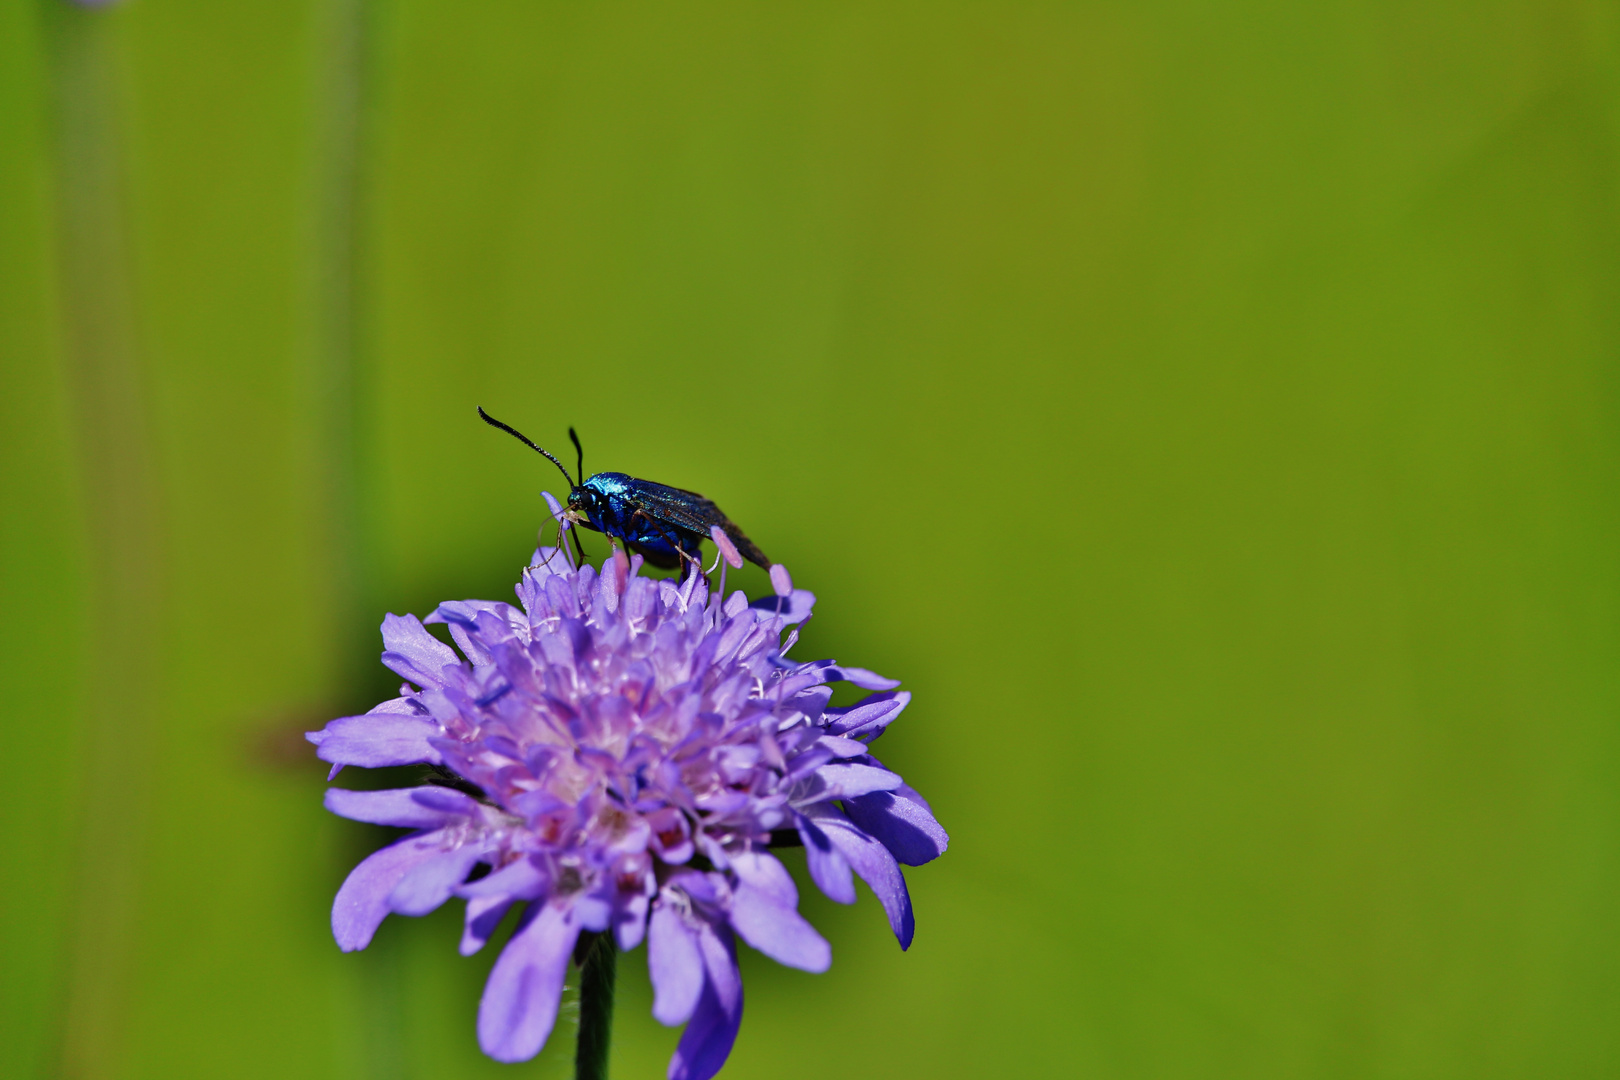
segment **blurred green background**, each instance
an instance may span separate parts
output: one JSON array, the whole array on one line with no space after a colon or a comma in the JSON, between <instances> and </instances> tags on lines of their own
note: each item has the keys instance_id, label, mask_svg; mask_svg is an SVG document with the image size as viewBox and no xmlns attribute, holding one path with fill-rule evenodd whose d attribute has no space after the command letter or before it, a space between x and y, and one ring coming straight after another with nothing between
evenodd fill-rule
<instances>
[{"instance_id":1,"label":"blurred green background","mask_svg":"<svg viewBox=\"0 0 1620 1080\"><path fill-rule=\"evenodd\" d=\"M0 1071L9 1077L566 1077L573 1047L567 1022L536 1063L503 1068L477 1054L472 1019L489 956L457 956L457 904L425 920L390 919L366 954L339 955L326 926L332 891L377 836L322 812L323 771L296 733L386 694L375 629L383 613L508 592L531 547L552 470L476 421L478 403L549 444L578 424L592 469L616 469L708 492L821 601L808 649L902 677L917 699L880 751L935 803L953 850L910 875L919 934L901 955L869 893L850 909L806 897L836 956L822 977L744 957L747 1015L726 1077L1611 1077L1620 1072L1620 38L1615 4L1582 2L1105 4L571 4L521 0L140 0L104 11L0 1L0 576L8 759L0 923ZM642 951L626 959L614 1074L659 1077L677 1035L652 1021Z\"/></svg>"}]
</instances>

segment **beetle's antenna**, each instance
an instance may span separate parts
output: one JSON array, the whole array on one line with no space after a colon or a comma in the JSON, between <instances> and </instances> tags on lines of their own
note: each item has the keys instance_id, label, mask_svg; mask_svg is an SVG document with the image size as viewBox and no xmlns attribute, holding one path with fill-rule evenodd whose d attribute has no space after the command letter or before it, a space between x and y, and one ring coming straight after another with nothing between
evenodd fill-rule
<instances>
[{"instance_id":1,"label":"beetle's antenna","mask_svg":"<svg viewBox=\"0 0 1620 1080\"><path fill-rule=\"evenodd\" d=\"M480 417L487 423L508 433L548 459L562 472L569 484L570 489L576 486L574 479L569 475L559 461L550 453L536 444L512 427L488 415L480 406L478 410Z\"/></svg>"},{"instance_id":2,"label":"beetle's antenna","mask_svg":"<svg viewBox=\"0 0 1620 1080\"><path fill-rule=\"evenodd\" d=\"M569 431L570 438L575 446L578 455L577 460L577 465L579 477L579 483L583 485L583 451L581 443L574 429L571 425Z\"/></svg>"}]
</instances>

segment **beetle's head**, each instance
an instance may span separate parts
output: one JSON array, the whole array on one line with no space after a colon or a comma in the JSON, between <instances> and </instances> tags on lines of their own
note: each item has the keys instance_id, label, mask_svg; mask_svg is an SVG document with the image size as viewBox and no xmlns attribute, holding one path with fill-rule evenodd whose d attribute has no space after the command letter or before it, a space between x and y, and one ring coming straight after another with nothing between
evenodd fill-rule
<instances>
[{"instance_id":1,"label":"beetle's head","mask_svg":"<svg viewBox=\"0 0 1620 1080\"><path fill-rule=\"evenodd\" d=\"M576 485L571 490L566 505L563 517L573 523L588 524L593 513L597 509L600 498L599 493L584 485Z\"/></svg>"}]
</instances>

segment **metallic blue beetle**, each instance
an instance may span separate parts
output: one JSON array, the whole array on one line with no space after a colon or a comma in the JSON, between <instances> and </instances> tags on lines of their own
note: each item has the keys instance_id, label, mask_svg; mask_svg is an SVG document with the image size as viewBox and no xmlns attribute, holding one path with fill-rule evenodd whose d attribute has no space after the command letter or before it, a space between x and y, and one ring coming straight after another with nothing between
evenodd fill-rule
<instances>
[{"instance_id":1,"label":"metallic blue beetle","mask_svg":"<svg viewBox=\"0 0 1620 1080\"><path fill-rule=\"evenodd\" d=\"M578 481L567 471L555 457L510 426L490 417L480 406L479 413L484 422L505 431L549 459L563 474L571 487L564 515L573 522L625 542L651 565L668 570L698 559L702 540L710 539L710 527L719 526L743 557L768 570L771 562L714 503L700 494L612 472L600 473L584 479L582 446L572 427L569 433L578 453Z\"/></svg>"}]
</instances>

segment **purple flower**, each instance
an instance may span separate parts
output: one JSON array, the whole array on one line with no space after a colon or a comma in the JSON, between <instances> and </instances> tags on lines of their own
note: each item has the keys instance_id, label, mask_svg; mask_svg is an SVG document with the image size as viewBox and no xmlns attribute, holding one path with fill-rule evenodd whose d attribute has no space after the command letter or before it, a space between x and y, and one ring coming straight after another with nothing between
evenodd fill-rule
<instances>
[{"instance_id":1,"label":"purple flower","mask_svg":"<svg viewBox=\"0 0 1620 1080\"><path fill-rule=\"evenodd\" d=\"M477 1016L480 1046L498 1061L522 1061L537 1055L552 1030L568 961L581 931L610 931L626 951L646 938L657 1020L686 1027L669 1069L670 1080L705 1080L724 1065L739 1027L743 1003L735 937L785 965L819 973L830 965L830 945L798 914L795 883L769 847L802 841L812 879L831 899L854 902L853 874L868 882L904 949L913 937L912 910L900 864L919 865L943 853L948 839L924 800L868 749L910 700L890 679L828 661L798 663L785 659L815 601L778 566L770 570L775 594L754 602L735 591L722 603L696 568L682 583L639 577L641 559L616 552L601 570L571 565L565 548L541 548L516 588L521 608L486 600L443 603L426 621L446 624L462 656L433 637L415 617L386 617L382 662L409 682L397 698L308 735L335 775L344 766L433 765L455 785L380 791L328 790L326 807L351 819L414 830L361 862L340 888L333 909L333 933L344 951L364 948L386 914L423 915L455 895L467 901L462 953L479 950L512 904L527 905L489 976ZM874 692L852 707L828 707L833 684L842 680Z\"/></svg>"}]
</instances>

